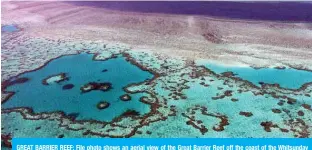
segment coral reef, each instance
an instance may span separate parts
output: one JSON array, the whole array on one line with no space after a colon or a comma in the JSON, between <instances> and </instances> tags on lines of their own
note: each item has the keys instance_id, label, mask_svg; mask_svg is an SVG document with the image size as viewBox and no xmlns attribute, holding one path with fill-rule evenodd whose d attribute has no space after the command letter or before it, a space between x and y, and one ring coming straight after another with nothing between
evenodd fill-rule
<instances>
[{"instance_id":1,"label":"coral reef","mask_svg":"<svg viewBox=\"0 0 312 150\"><path fill-rule=\"evenodd\" d=\"M1 65L2 69L2 113L2 141L7 148L11 146L10 140L15 137L53 137L57 138L78 137L230 137L291 137L310 138L312 130L311 126L312 110L312 82L305 75L302 85L291 79L283 80L284 76L277 76L274 80L290 83L300 87L290 88L277 82L268 82L271 76L258 80L251 80L243 77L241 73L259 73L256 71L269 71L290 72L300 70L306 75L311 74L310 49L312 41L304 36L285 33L285 29L305 31L307 29L295 29L300 25L264 23L249 23L237 21L229 22L181 16L175 18L147 15L128 14L142 23L134 21L124 14L116 14L117 17L108 17L116 21L109 20L106 13L99 14L98 9L94 8L94 17L84 17L87 21L82 23L69 16L60 17L54 16L46 16L50 11L44 12L39 9L35 11L46 17L44 20L54 25L39 25L34 28L22 22L19 23L20 31L2 33ZM38 93L48 95L47 91L57 91L50 95L53 99L41 97L36 99L41 109L34 107L27 100L34 98L33 91L16 98L17 94L32 88L45 89ZM199 62L199 58L220 62L239 62L235 66L242 71L238 73L230 70L234 66L212 67ZM35 78L38 71L47 72L50 65L60 62L52 72L40 78ZM5 23L10 23L10 15L16 16L15 11L3 10L7 13L4 17ZM58 5L74 9L71 5L58 2L51 8L59 10ZM27 7L32 4L21 3L15 4L31 10L42 6ZM78 8L76 16L84 11L92 13L88 8ZM75 64L80 72L76 74L69 74ZM156 21L165 23L151 29L146 24L157 25ZM101 18L108 23L104 26L94 20L101 22ZM71 62L71 68L64 67L67 61ZM74 22L77 26L70 27L62 21L70 24ZM141 49L138 44L148 45ZM35 18L41 23L40 15ZM73 61L77 56L81 61ZM38 81L40 87L33 86ZM95 61L101 65L93 66ZM12 104L17 98L19 103ZM241 66L243 61L248 66ZM129 66L135 69L126 70ZM58 13L66 13L65 9ZM123 69L123 64L129 65ZM71 97L61 97L67 94ZM87 67L85 63L91 61Z\"/></svg>"}]
</instances>

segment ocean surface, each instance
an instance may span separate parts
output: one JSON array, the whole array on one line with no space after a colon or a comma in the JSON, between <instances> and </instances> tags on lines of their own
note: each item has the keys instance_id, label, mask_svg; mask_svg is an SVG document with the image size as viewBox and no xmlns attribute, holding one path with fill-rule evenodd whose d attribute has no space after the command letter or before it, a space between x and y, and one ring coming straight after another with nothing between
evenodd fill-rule
<instances>
[{"instance_id":1,"label":"ocean surface","mask_svg":"<svg viewBox=\"0 0 312 150\"><path fill-rule=\"evenodd\" d=\"M254 2L228 2L194 1L152 1L148 2L140 1L134 1L128 2L124 1L120 2L89 1L79 2L68 2L76 5L97 7L110 9L114 10L135 12L152 13L179 14L190 15L200 15L221 18L239 19L256 20L284 21L289 22L295 21L306 22L312 22L312 3L310 2Z\"/></svg>"},{"instance_id":2,"label":"ocean surface","mask_svg":"<svg viewBox=\"0 0 312 150\"><path fill-rule=\"evenodd\" d=\"M138 67L127 62L124 57L120 57L103 61L92 61L93 54L80 54L76 55L64 56L52 61L42 68L38 70L20 75L19 78L24 77L29 78L29 81L21 84L16 84L7 88L6 90L17 92L6 103L2 104L2 108L23 107L32 107L35 113L45 112L62 111L68 114L75 114L77 120L93 119L101 121L109 121L125 112L127 109L135 110L143 115L145 113L149 111L149 106L139 101L139 98L145 95L140 93L136 94L128 94L133 98L129 101L123 101L119 99L120 96L127 93L122 88L128 85L128 84L140 82L153 77L149 72L143 71ZM110 82L112 85L112 89L105 92L97 90L84 93L80 92L80 87L90 82ZM42 84L42 80L51 75L59 74L60 73L65 73L69 78L69 80L47 85ZM109 107L105 109L99 110L96 105L101 101L105 101L110 103ZM62 87L67 84L73 84L74 88L65 90Z\"/></svg>"}]
</instances>

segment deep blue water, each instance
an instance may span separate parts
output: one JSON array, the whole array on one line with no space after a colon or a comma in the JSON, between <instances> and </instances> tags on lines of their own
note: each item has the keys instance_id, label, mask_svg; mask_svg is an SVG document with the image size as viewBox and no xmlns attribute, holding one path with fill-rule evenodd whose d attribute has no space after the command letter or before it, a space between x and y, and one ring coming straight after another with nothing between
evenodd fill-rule
<instances>
[{"instance_id":1,"label":"deep blue water","mask_svg":"<svg viewBox=\"0 0 312 150\"><path fill-rule=\"evenodd\" d=\"M1 27L2 32L14 32L19 30L16 26L12 25L5 25Z\"/></svg>"},{"instance_id":2,"label":"deep blue water","mask_svg":"<svg viewBox=\"0 0 312 150\"><path fill-rule=\"evenodd\" d=\"M92 54L80 54L78 55L64 56L50 62L46 66L39 70L20 75L20 77L26 77L30 79L29 81L22 84L16 84L7 88L7 91L15 91L16 93L12 98L2 105L3 108L22 107L32 107L35 112L42 112L63 111L68 114L73 113L80 113L76 120L85 119L94 119L98 120L109 121L129 109L133 109L142 114L149 112L149 106L138 101L143 94L131 94L132 100L126 102L119 99L120 96L126 93L122 88L131 83L137 83L153 77L153 75L148 72L142 70L136 66L129 63L122 56L114 59L110 59L106 61L92 61ZM89 82L111 82L113 89L107 92L99 91L93 91L81 94L80 87ZM42 80L50 75L54 75L62 72L66 73L70 80L43 86ZM106 101L110 103L110 107L100 111L96 106L99 101ZM64 90L61 88L67 84L74 84L73 89ZM101 71L107 69L106 73Z\"/></svg>"},{"instance_id":3,"label":"deep blue water","mask_svg":"<svg viewBox=\"0 0 312 150\"><path fill-rule=\"evenodd\" d=\"M178 14L197 15L211 16L216 17L238 19L265 20L284 21L297 21L312 22L312 2L242 2L202 1L138 1L132 1L128 2L124 1L117 2L91 1L86 1L82 2L80 1L78 2L68 2L77 5L90 6L95 7L106 8L114 10L137 12L156 13Z\"/></svg>"},{"instance_id":4,"label":"deep blue water","mask_svg":"<svg viewBox=\"0 0 312 150\"><path fill-rule=\"evenodd\" d=\"M266 68L256 69L249 67L235 67L223 66L215 64L208 63L206 64L202 64L206 67L219 74L221 73L230 71L238 75L236 75L236 76L249 81L255 84L256 85L260 86L259 82L269 83L271 84L276 83L280 84L281 87L294 89L299 88L305 83L310 82L312 82L312 72L301 70L291 69L293 68L282 69Z\"/></svg>"}]
</instances>

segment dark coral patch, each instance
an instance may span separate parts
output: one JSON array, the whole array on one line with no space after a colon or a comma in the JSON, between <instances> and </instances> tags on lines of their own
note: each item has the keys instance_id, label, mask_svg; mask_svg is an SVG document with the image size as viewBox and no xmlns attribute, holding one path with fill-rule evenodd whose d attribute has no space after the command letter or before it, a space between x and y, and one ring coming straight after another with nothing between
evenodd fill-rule
<instances>
[{"instance_id":1,"label":"dark coral patch","mask_svg":"<svg viewBox=\"0 0 312 150\"><path fill-rule=\"evenodd\" d=\"M232 96L232 91L230 90L226 90L224 93L225 96Z\"/></svg>"},{"instance_id":2,"label":"dark coral patch","mask_svg":"<svg viewBox=\"0 0 312 150\"><path fill-rule=\"evenodd\" d=\"M291 105L296 103L297 100L292 98L287 98L287 103Z\"/></svg>"},{"instance_id":3,"label":"dark coral patch","mask_svg":"<svg viewBox=\"0 0 312 150\"><path fill-rule=\"evenodd\" d=\"M239 100L235 98L231 98L231 101L236 102Z\"/></svg>"},{"instance_id":4,"label":"dark coral patch","mask_svg":"<svg viewBox=\"0 0 312 150\"><path fill-rule=\"evenodd\" d=\"M220 74L226 77L231 77L236 75L238 74L233 74L235 73L228 71L230 72L224 72Z\"/></svg>"},{"instance_id":5,"label":"dark coral patch","mask_svg":"<svg viewBox=\"0 0 312 150\"><path fill-rule=\"evenodd\" d=\"M233 91L229 90L228 90L224 91L224 93L222 95L218 96L218 95L214 97L211 98L214 100L223 99L223 98L232 96Z\"/></svg>"},{"instance_id":6,"label":"dark coral patch","mask_svg":"<svg viewBox=\"0 0 312 150\"><path fill-rule=\"evenodd\" d=\"M271 132L271 128L278 128L278 127L275 123L274 125L271 121L267 121L265 122L261 122L261 124L259 125L263 126L264 130L267 132Z\"/></svg>"},{"instance_id":7,"label":"dark coral patch","mask_svg":"<svg viewBox=\"0 0 312 150\"><path fill-rule=\"evenodd\" d=\"M12 148L12 141L11 143L12 138L10 134L7 135L1 134L1 138L2 144L3 146L8 148Z\"/></svg>"},{"instance_id":8,"label":"dark coral patch","mask_svg":"<svg viewBox=\"0 0 312 150\"><path fill-rule=\"evenodd\" d=\"M208 132L208 130L205 126L201 125L200 132L203 134L207 132Z\"/></svg>"},{"instance_id":9,"label":"dark coral patch","mask_svg":"<svg viewBox=\"0 0 312 150\"><path fill-rule=\"evenodd\" d=\"M204 122L202 120L198 120L197 123L200 124Z\"/></svg>"},{"instance_id":10,"label":"dark coral patch","mask_svg":"<svg viewBox=\"0 0 312 150\"><path fill-rule=\"evenodd\" d=\"M301 111L299 111L296 113L300 116L304 116L304 112L300 110Z\"/></svg>"},{"instance_id":11,"label":"dark coral patch","mask_svg":"<svg viewBox=\"0 0 312 150\"><path fill-rule=\"evenodd\" d=\"M194 105L196 106L192 108L188 108L186 113L182 113L182 116L188 118L189 120L185 123L188 125L190 125L199 130L202 134L203 136L207 131L208 133L208 130L205 125L201 124L203 123L202 120L197 120L195 119L196 113L195 111L200 111L202 115L213 117L220 119L220 122L214 126L213 127L212 129L215 131L219 132L225 130L225 126L229 125L228 117L224 115L222 115L218 113L210 113L206 110L208 110L206 107L198 105Z\"/></svg>"},{"instance_id":12,"label":"dark coral patch","mask_svg":"<svg viewBox=\"0 0 312 150\"><path fill-rule=\"evenodd\" d=\"M67 84L63 86L62 89L65 90L71 89L75 86L72 84Z\"/></svg>"},{"instance_id":13,"label":"dark coral patch","mask_svg":"<svg viewBox=\"0 0 312 150\"><path fill-rule=\"evenodd\" d=\"M195 124L192 120L190 120L185 123L188 125L190 125L197 129L199 129L199 130L202 134L203 136L207 131L208 133L208 129L203 125L200 126ZM200 124L201 124L201 122L197 123Z\"/></svg>"},{"instance_id":14,"label":"dark coral patch","mask_svg":"<svg viewBox=\"0 0 312 150\"><path fill-rule=\"evenodd\" d=\"M121 96L120 95L120 99L123 101L130 101L131 100L131 96L129 94L125 94Z\"/></svg>"},{"instance_id":15,"label":"dark coral patch","mask_svg":"<svg viewBox=\"0 0 312 150\"><path fill-rule=\"evenodd\" d=\"M208 87L210 85L208 84L204 84L204 87Z\"/></svg>"},{"instance_id":16,"label":"dark coral patch","mask_svg":"<svg viewBox=\"0 0 312 150\"><path fill-rule=\"evenodd\" d=\"M279 109L274 108L273 107L272 112L277 113L281 113L281 110Z\"/></svg>"},{"instance_id":17,"label":"dark coral patch","mask_svg":"<svg viewBox=\"0 0 312 150\"><path fill-rule=\"evenodd\" d=\"M287 113L289 116L290 110L283 108L283 110L282 108L283 112Z\"/></svg>"},{"instance_id":18,"label":"dark coral patch","mask_svg":"<svg viewBox=\"0 0 312 150\"><path fill-rule=\"evenodd\" d=\"M140 114L138 111L129 109L128 110L124 112L121 116L125 117L134 116L139 116Z\"/></svg>"},{"instance_id":19,"label":"dark coral patch","mask_svg":"<svg viewBox=\"0 0 312 150\"><path fill-rule=\"evenodd\" d=\"M102 101L97 104L97 108L101 110L104 109L108 108L110 105L108 102Z\"/></svg>"},{"instance_id":20,"label":"dark coral patch","mask_svg":"<svg viewBox=\"0 0 312 150\"><path fill-rule=\"evenodd\" d=\"M306 138L310 136L309 127L309 125L303 120L299 118L295 118L297 119L290 119L285 122L287 126L288 125L290 128L290 132L291 130L294 134L294 137Z\"/></svg>"},{"instance_id":21,"label":"dark coral patch","mask_svg":"<svg viewBox=\"0 0 312 150\"><path fill-rule=\"evenodd\" d=\"M239 114L246 117L250 117L254 115L250 112L245 112L241 111Z\"/></svg>"},{"instance_id":22,"label":"dark coral patch","mask_svg":"<svg viewBox=\"0 0 312 150\"><path fill-rule=\"evenodd\" d=\"M280 106L283 106L284 105L284 101L280 100L277 104Z\"/></svg>"},{"instance_id":23,"label":"dark coral patch","mask_svg":"<svg viewBox=\"0 0 312 150\"><path fill-rule=\"evenodd\" d=\"M7 80L3 82L2 83L2 91L5 90L6 87L11 86L17 84L21 84L26 82L30 79L23 77L22 78L18 78L14 80L10 81L11 80Z\"/></svg>"},{"instance_id":24,"label":"dark coral patch","mask_svg":"<svg viewBox=\"0 0 312 150\"><path fill-rule=\"evenodd\" d=\"M308 110L312 111L311 106L312 105L306 104L302 104L302 107Z\"/></svg>"},{"instance_id":25,"label":"dark coral patch","mask_svg":"<svg viewBox=\"0 0 312 150\"><path fill-rule=\"evenodd\" d=\"M276 69L283 70L287 68L284 66L277 66L273 68Z\"/></svg>"},{"instance_id":26,"label":"dark coral patch","mask_svg":"<svg viewBox=\"0 0 312 150\"><path fill-rule=\"evenodd\" d=\"M108 82L100 83L94 82L90 82L86 84L80 88L81 92L84 93L89 92L95 90L100 90L105 92L106 91L110 90L112 88L112 84Z\"/></svg>"},{"instance_id":27,"label":"dark coral patch","mask_svg":"<svg viewBox=\"0 0 312 150\"><path fill-rule=\"evenodd\" d=\"M280 128L281 132L285 132L286 133L290 131L288 129Z\"/></svg>"},{"instance_id":28,"label":"dark coral patch","mask_svg":"<svg viewBox=\"0 0 312 150\"><path fill-rule=\"evenodd\" d=\"M213 116L220 119L221 120L218 125L214 126L213 129L214 130L219 132L224 130L225 128L224 127L228 125L229 125L228 117L224 115L211 115Z\"/></svg>"}]
</instances>

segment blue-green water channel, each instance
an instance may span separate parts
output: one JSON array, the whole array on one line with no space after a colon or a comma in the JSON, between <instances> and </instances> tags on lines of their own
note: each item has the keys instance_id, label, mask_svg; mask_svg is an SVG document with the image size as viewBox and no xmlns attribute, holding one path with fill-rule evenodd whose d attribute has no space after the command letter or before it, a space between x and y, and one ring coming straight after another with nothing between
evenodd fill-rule
<instances>
[{"instance_id":1,"label":"blue-green water channel","mask_svg":"<svg viewBox=\"0 0 312 150\"><path fill-rule=\"evenodd\" d=\"M226 66L215 64L199 61L198 60L197 65L203 65L207 68L219 74L224 72L228 72L228 71L232 72L237 75L236 76L249 81L255 84L256 85L260 86L259 82L262 82L272 84L276 83L285 88L295 89L300 88L303 84L308 82L312 82L312 72L302 70L298 70L290 68L283 69L267 68L256 69L249 67L236 67Z\"/></svg>"}]
</instances>

